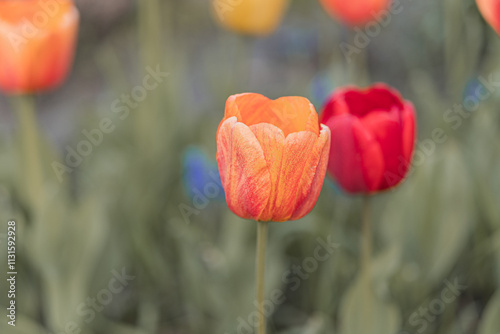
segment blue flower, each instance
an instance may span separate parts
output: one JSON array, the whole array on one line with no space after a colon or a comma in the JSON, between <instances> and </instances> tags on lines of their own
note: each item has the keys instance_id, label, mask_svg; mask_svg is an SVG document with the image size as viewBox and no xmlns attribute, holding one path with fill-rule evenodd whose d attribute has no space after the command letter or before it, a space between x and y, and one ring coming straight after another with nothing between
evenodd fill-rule
<instances>
[{"instance_id":1,"label":"blue flower","mask_svg":"<svg viewBox=\"0 0 500 334\"><path fill-rule=\"evenodd\" d=\"M209 199L221 200L225 200L225 195L220 178L220 176L217 165L214 161L209 159L205 153L199 148L192 146L185 150L183 158L183 167L184 171L183 180L185 192L190 198L194 199L195 196L203 196Z\"/></svg>"},{"instance_id":2,"label":"blue flower","mask_svg":"<svg viewBox=\"0 0 500 334\"><path fill-rule=\"evenodd\" d=\"M463 105L467 111L473 111L479 104L483 99L489 95L488 91L482 82L479 79L476 78L469 80L466 84L464 88L463 95Z\"/></svg>"}]
</instances>

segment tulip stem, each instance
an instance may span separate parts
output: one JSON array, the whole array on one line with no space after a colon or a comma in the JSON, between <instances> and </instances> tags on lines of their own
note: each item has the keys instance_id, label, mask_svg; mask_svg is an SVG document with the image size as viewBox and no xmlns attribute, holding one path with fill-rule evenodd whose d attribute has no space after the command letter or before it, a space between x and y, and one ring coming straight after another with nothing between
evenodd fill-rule
<instances>
[{"instance_id":1,"label":"tulip stem","mask_svg":"<svg viewBox=\"0 0 500 334\"><path fill-rule=\"evenodd\" d=\"M370 83L369 76L368 51L367 46L360 48L360 52L357 54L349 56L347 62L351 65L347 67L349 72L349 76L348 80L354 83L362 85L367 85ZM350 29L350 41L355 40L358 33ZM352 61L351 57L354 57L354 61Z\"/></svg>"},{"instance_id":2,"label":"tulip stem","mask_svg":"<svg viewBox=\"0 0 500 334\"><path fill-rule=\"evenodd\" d=\"M371 219L371 205L370 196L366 196L363 200L362 220L362 224L361 259L361 270L368 274L367 277L371 276L370 275L370 264L372 248L372 242Z\"/></svg>"},{"instance_id":3,"label":"tulip stem","mask_svg":"<svg viewBox=\"0 0 500 334\"><path fill-rule=\"evenodd\" d=\"M40 205L43 198L42 190L43 186L43 173L40 155L39 138L35 110L34 96L21 96L14 99L17 109L21 147L21 169L23 172L22 179L24 179L28 200L31 207L34 211L40 210Z\"/></svg>"},{"instance_id":4,"label":"tulip stem","mask_svg":"<svg viewBox=\"0 0 500 334\"><path fill-rule=\"evenodd\" d=\"M256 262L256 285L257 297L258 325L258 334L266 334L266 319L264 309L264 299L265 277L265 266L266 250L268 227L268 222L260 222L259 220L257 227L257 239Z\"/></svg>"},{"instance_id":5,"label":"tulip stem","mask_svg":"<svg viewBox=\"0 0 500 334\"><path fill-rule=\"evenodd\" d=\"M164 12L161 4L162 0L149 0L147 1L139 1L138 21L139 37L141 45L140 51L141 63L141 71L145 71L150 67L155 68L159 66L163 68L162 13ZM162 96L156 88L149 90L145 100L141 103L141 107L136 113L137 119L135 123L137 139L136 137L138 148L148 159L153 158L158 149L158 141L156 137L159 129L158 124L161 123L158 119L162 101ZM172 14L169 11L168 15Z\"/></svg>"}]
</instances>

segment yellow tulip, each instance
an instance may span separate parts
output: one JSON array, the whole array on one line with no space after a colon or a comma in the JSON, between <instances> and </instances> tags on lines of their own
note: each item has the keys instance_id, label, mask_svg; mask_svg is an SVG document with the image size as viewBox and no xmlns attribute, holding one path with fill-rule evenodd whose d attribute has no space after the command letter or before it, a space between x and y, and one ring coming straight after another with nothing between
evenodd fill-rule
<instances>
[{"instance_id":1,"label":"yellow tulip","mask_svg":"<svg viewBox=\"0 0 500 334\"><path fill-rule=\"evenodd\" d=\"M258 36L267 35L275 31L279 24L288 5L288 0L212 0L213 8L213 12L216 19L222 26L239 33Z\"/></svg>"}]
</instances>

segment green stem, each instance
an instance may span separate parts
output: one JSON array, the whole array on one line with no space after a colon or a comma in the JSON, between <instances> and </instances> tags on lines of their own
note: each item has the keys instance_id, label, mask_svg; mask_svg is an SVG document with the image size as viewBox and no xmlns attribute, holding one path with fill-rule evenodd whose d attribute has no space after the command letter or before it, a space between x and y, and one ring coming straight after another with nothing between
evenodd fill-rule
<instances>
[{"instance_id":1,"label":"green stem","mask_svg":"<svg viewBox=\"0 0 500 334\"><path fill-rule=\"evenodd\" d=\"M372 242L371 219L371 212L370 197L366 196L363 201L362 220L362 233L361 250L361 270L368 274L367 277L369 277L370 271L370 267L372 247Z\"/></svg>"},{"instance_id":2,"label":"green stem","mask_svg":"<svg viewBox=\"0 0 500 334\"><path fill-rule=\"evenodd\" d=\"M360 52L355 54L351 55L351 60L348 64L349 74L349 82L353 84L362 85L370 85L370 79L368 61L368 46L364 46L366 47L360 48ZM350 38L350 41L352 41L356 38L357 32L351 29L349 34Z\"/></svg>"},{"instance_id":3,"label":"green stem","mask_svg":"<svg viewBox=\"0 0 500 334\"><path fill-rule=\"evenodd\" d=\"M17 109L20 130L21 152L21 170L23 171L24 187L26 189L29 203L33 210L36 211L41 208L43 197L43 172L40 154L39 137L36 118L34 97L30 96L21 96L14 99Z\"/></svg>"},{"instance_id":4,"label":"green stem","mask_svg":"<svg viewBox=\"0 0 500 334\"><path fill-rule=\"evenodd\" d=\"M264 306L264 299L265 277L265 269L266 247L267 242L268 222L258 222L257 231L257 239L256 262L256 277L257 299L257 309L259 317L258 326L258 334L266 334L266 322Z\"/></svg>"},{"instance_id":5,"label":"green stem","mask_svg":"<svg viewBox=\"0 0 500 334\"><path fill-rule=\"evenodd\" d=\"M456 1L452 0L443 0L444 12L444 34L449 38L444 39L444 62L445 77L448 93L451 93L455 91L457 80L457 72L459 72L459 67L456 66L460 56L457 52L457 38L454 36L460 36L460 44L464 43L462 34L456 35L457 27L459 30L463 23L462 18L458 17L460 21L457 21L456 5ZM456 26L458 22L460 25Z\"/></svg>"},{"instance_id":6,"label":"green stem","mask_svg":"<svg viewBox=\"0 0 500 334\"><path fill-rule=\"evenodd\" d=\"M148 67L155 68L158 66L163 70L162 25L162 8L160 0L139 1L138 22L138 29L139 33L141 65L140 73L143 73ZM161 99L160 90L157 89L149 91L146 100L142 102L135 113L137 118L135 122L137 141L140 150L149 158L153 158L158 146L155 136L157 135L158 127L158 115L161 108Z\"/></svg>"}]
</instances>

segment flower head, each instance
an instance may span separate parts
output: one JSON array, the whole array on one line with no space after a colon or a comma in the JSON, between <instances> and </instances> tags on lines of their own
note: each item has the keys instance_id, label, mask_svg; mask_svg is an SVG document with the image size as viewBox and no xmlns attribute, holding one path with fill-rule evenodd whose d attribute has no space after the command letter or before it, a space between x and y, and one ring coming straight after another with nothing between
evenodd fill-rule
<instances>
[{"instance_id":1,"label":"flower head","mask_svg":"<svg viewBox=\"0 0 500 334\"><path fill-rule=\"evenodd\" d=\"M196 147L189 147L184 153L183 161L184 173L184 184L185 190L189 197L194 198L203 192L205 195L218 200L222 200L225 198L219 173L216 163L209 160L205 152Z\"/></svg>"},{"instance_id":2,"label":"flower head","mask_svg":"<svg viewBox=\"0 0 500 334\"><path fill-rule=\"evenodd\" d=\"M32 0L1 0L0 5L0 89L7 93L31 93L55 88L63 82L72 63L79 21L79 13L71 0L59 0L51 3Z\"/></svg>"},{"instance_id":3,"label":"flower head","mask_svg":"<svg viewBox=\"0 0 500 334\"><path fill-rule=\"evenodd\" d=\"M263 35L267 35L275 31L280 22L285 11L288 5L288 0L233 0L229 1L225 0L212 0L214 16L219 23L225 27L239 33L259 36Z\"/></svg>"},{"instance_id":4,"label":"flower head","mask_svg":"<svg viewBox=\"0 0 500 334\"><path fill-rule=\"evenodd\" d=\"M329 173L341 186L346 191L352 193L372 193L396 186L406 175L410 165L415 143L415 119L414 108L411 102L404 100L397 91L383 84L377 84L363 91L354 87L346 87L333 93L324 108L319 120L330 128L332 133L330 157L328 168Z\"/></svg>"},{"instance_id":5,"label":"flower head","mask_svg":"<svg viewBox=\"0 0 500 334\"><path fill-rule=\"evenodd\" d=\"M359 26L367 23L373 20L376 20L382 10L386 9L389 5L391 0L322 0L320 1L327 12L332 16L339 19L350 26Z\"/></svg>"},{"instance_id":6,"label":"flower head","mask_svg":"<svg viewBox=\"0 0 500 334\"><path fill-rule=\"evenodd\" d=\"M261 221L283 221L300 219L312 210L320 193L325 176L330 144L330 130L325 126L319 124L317 114L313 106L307 99L300 97L283 97L276 100L271 100L259 94L248 93L232 96L227 100L225 114L217 132L217 159L228 206L239 217Z\"/></svg>"}]
</instances>

